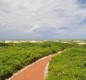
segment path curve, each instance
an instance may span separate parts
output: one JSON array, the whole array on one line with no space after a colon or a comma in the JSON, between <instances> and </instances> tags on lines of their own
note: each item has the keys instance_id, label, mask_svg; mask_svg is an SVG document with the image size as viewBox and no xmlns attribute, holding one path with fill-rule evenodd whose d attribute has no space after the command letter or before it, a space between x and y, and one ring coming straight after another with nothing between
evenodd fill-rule
<instances>
[{"instance_id":1,"label":"path curve","mask_svg":"<svg viewBox=\"0 0 86 80\"><path fill-rule=\"evenodd\" d=\"M44 80L44 78L46 75L46 71L45 70L47 69L45 69L47 65L52 58L52 57L61 53L63 51L60 51L56 54L47 56L42 58L28 66L21 70L15 74L10 78L7 80Z\"/></svg>"}]
</instances>

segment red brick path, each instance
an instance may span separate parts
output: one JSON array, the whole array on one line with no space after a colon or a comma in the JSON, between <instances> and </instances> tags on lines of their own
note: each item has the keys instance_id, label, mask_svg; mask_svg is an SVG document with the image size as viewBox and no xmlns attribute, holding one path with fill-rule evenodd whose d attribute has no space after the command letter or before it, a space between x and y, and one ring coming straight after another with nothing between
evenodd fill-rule
<instances>
[{"instance_id":1,"label":"red brick path","mask_svg":"<svg viewBox=\"0 0 86 80\"><path fill-rule=\"evenodd\" d=\"M46 64L52 59L52 56L47 56L49 57L46 57L42 59L41 60L36 62L30 66L29 66L25 69L22 71L18 73L10 79L13 80L44 80L44 73Z\"/></svg>"}]
</instances>

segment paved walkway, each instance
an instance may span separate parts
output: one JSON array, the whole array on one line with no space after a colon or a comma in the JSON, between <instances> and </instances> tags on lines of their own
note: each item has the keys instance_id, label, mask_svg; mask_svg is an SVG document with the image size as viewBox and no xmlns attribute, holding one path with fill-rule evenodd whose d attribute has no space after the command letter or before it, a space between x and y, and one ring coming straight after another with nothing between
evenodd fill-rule
<instances>
[{"instance_id":1,"label":"paved walkway","mask_svg":"<svg viewBox=\"0 0 86 80\"><path fill-rule=\"evenodd\" d=\"M7 80L44 80L44 76L47 76L43 73L47 73L44 71L47 69L45 69L47 65L54 55L55 56L60 54L64 51L60 51L56 54L52 55L42 58L28 66L21 70L15 74L9 79Z\"/></svg>"},{"instance_id":2,"label":"paved walkway","mask_svg":"<svg viewBox=\"0 0 86 80\"><path fill-rule=\"evenodd\" d=\"M52 56L49 56L44 58L40 60L39 60L33 64L29 66L23 70L13 76L10 80L44 80L44 73L46 65L52 58Z\"/></svg>"}]
</instances>

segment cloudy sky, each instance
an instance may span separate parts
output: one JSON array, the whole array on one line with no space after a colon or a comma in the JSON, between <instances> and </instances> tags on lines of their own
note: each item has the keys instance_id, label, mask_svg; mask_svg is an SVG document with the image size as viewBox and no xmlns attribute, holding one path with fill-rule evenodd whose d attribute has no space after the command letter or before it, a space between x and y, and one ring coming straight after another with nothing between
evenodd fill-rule
<instances>
[{"instance_id":1,"label":"cloudy sky","mask_svg":"<svg viewBox=\"0 0 86 80\"><path fill-rule=\"evenodd\" d=\"M0 0L0 39L86 39L86 0Z\"/></svg>"}]
</instances>

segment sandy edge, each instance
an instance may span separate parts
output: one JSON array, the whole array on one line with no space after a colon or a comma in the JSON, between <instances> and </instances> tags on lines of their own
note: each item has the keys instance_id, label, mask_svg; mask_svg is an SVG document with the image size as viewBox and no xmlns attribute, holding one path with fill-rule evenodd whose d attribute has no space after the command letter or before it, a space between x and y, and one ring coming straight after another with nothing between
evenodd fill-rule
<instances>
[{"instance_id":1,"label":"sandy edge","mask_svg":"<svg viewBox=\"0 0 86 80\"><path fill-rule=\"evenodd\" d=\"M49 61L46 65L44 73L44 80L46 80L47 76L48 78L48 74L49 64L50 63ZM50 55L52 56L52 58L58 55L62 55L60 54L66 50L62 50L64 51L59 51L58 53Z\"/></svg>"},{"instance_id":2,"label":"sandy edge","mask_svg":"<svg viewBox=\"0 0 86 80\"><path fill-rule=\"evenodd\" d=\"M48 73L49 61L46 65L44 73L44 79L46 79L48 75Z\"/></svg>"}]
</instances>

